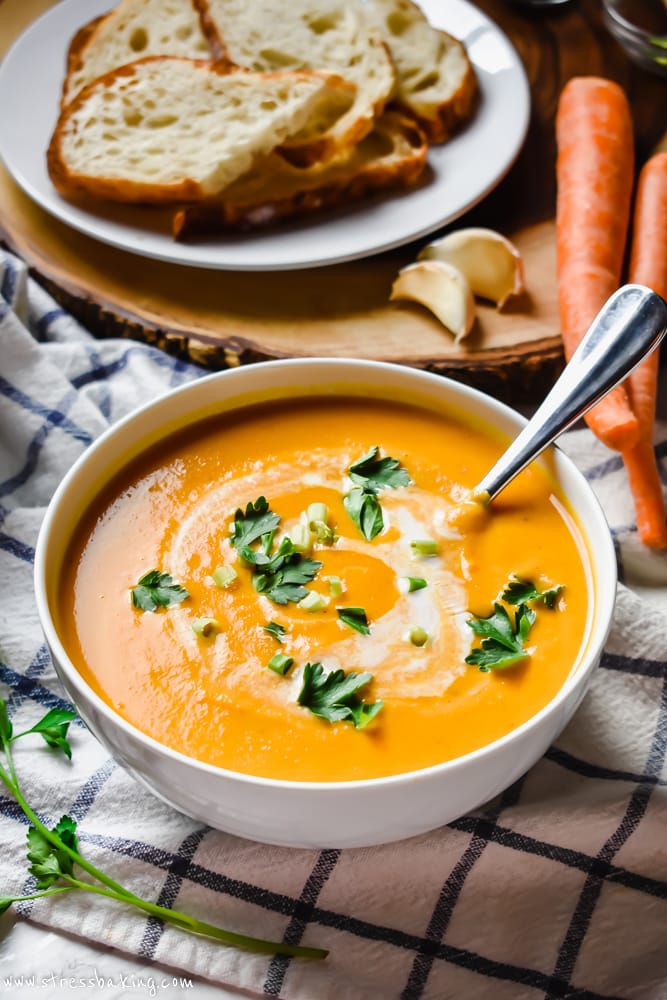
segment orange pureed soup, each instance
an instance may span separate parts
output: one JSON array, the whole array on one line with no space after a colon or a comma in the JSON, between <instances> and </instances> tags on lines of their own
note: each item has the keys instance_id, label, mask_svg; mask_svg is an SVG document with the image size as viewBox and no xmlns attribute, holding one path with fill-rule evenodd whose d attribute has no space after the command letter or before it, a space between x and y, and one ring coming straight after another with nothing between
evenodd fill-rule
<instances>
[{"instance_id":1,"label":"orange pureed soup","mask_svg":"<svg viewBox=\"0 0 667 1000\"><path fill-rule=\"evenodd\" d=\"M533 463L487 510L465 503L466 495L499 456L504 443L456 415L384 400L322 396L254 405L207 420L176 434L138 459L95 500L74 534L60 586L59 622L66 649L84 678L119 715L158 741L195 759L234 770L270 778L325 781L370 778L410 771L446 761L488 744L530 718L553 698L576 663L586 641L591 590L585 545L564 500L543 467ZM151 570L168 573L179 588L178 603L151 611L135 606L132 595L140 580ZM518 605L499 598L513 577L551 594L522 599ZM490 670L465 660L483 641L489 645ZM497 628L522 651L511 665L497 666L513 654L498 640ZM467 623L497 627L484 638ZM350 674L369 675L357 690ZM319 703L329 718L312 713Z\"/></svg>"}]
</instances>

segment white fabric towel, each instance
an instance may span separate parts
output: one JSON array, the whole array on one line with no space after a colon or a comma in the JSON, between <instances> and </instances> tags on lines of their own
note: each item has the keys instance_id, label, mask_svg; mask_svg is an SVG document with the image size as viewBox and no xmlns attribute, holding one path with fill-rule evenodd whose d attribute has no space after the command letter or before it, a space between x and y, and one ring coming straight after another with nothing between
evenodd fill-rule
<instances>
[{"instance_id":1,"label":"white fabric towel","mask_svg":"<svg viewBox=\"0 0 667 1000\"><path fill-rule=\"evenodd\" d=\"M635 539L633 510L620 461L584 429L568 433L562 444L592 483L609 517L627 587L620 584L613 631L587 696L568 729L535 767L502 795L471 815L409 842L362 850L287 850L244 841L201 826L156 800L115 764L82 725L71 726L72 763L23 739L16 747L17 766L28 799L51 825L65 812L77 819L83 854L136 893L241 933L328 947L330 956L324 963L257 956L188 935L107 900L78 892L18 907L23 917L262 996L307 1000L515 1000L578 996L595 1000L667 998L667 554L645 553ZM132 341L96 341L30 280L22 262L0 250L0 692L16 725L27 729L50 707L67 705L43 642L33 599L31 558L44 508L68 467L109 424L174 385L198 377L200 371ZM12 799L0 788L0 895L31 891L25 860L26 821ZM657 430L658 454L667 477L667 424Z\"/></svg>"}]
</instances>

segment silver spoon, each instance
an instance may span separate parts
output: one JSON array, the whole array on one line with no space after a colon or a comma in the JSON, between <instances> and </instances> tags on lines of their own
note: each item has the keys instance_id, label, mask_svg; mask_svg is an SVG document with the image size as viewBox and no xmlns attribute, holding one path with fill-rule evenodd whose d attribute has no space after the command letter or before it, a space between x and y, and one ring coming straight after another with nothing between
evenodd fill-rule
<instances>
[{"instance_id":1,"label":"silver spoon","mask_svg":"<svg viewBox=\"0 0 667 1000\"><path fill-rule=\"evenodd\" d=\"M509 482L563 432L579 419L632 371L660 342L667 331L667 303L658 295L642 285L629 284L622 287L610 297L598 314L557 381L526 426L472 492L473 499L486 503L495 498Z\"/></svg>"}]
</instances>

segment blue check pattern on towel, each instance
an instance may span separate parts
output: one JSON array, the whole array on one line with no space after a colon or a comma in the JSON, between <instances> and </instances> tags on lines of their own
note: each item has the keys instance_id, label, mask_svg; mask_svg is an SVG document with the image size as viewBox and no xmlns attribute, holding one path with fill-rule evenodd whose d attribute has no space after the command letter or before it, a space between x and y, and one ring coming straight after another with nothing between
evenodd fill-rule
<instances>
[{"instance_id":1,"label":"blue check pattern on towel","mask_svg":"<svg viewBox=\"0 0 667 1000\"><path fill-rule=\"evenodd\" d=\"M81 724L72 727L73 763L25 740L16 746L17 765L29 798L50 824L67 812L78 821L83 852L111 875L140 894L243 933L330 948L330 959L322 963L254 956L187 935L99 898L76 894L20 907L22 916L246 991L246 995L308 1000L535 1000L561 997L658 1000L667 996L667 556L641 554L634 537L632 510L619 460L582 429L567 436L565 446L592 481L613 526L625 579L653 588L640 597L621 584L615 622L602 663L578 714L560 739L527 775L479 811L430 834L403 843L362 850L291 851L248 842L200 826L155 799L118 768ZM43 509L68 467L109 424L167 389L198 376L200 372L142 344L94 340L29 279L19 261L0 250L0 690L17 725L27 729L50 707L68 704L42 640L32 594L32 560ZM23 859L26 823L14 802L0 793L0 894L31 891ZM658 447L666 475L667 427L662 427Z\"/></svg>"}]
</instances>

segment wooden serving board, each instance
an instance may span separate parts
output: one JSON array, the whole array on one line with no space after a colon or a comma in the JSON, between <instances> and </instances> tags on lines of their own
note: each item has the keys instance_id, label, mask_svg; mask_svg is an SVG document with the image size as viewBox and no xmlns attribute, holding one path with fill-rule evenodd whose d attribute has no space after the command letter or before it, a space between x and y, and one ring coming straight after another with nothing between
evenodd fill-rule
<instances>
[{"instance_id":1,"label":"wooden serving board","mask_svg":"<svg viewBox=\"0 0 667 1000\"><path fill-rule=\"evenodd\" d=\"M485 0L477 4L510 36L526 66L534 103L528 137L516 164L494 192L454 226L483 225L499 229L515 241L525 260L527 292L502 312L481 304L473 333L465 343L457 346L430 313L412 304L389 304L389 289L398 269L415 258L416 245L356 262L304 271L238 273L191 268L139 257L95 241L53 219L30 200L0 165L0 235L7 246L27 260L33 273L58 300L98 336L123 335L147 341L214 369L265 359L312 355L361 357L393 361L448 374L514 402L536 399L562 366L556 295L554 226L555 184L554 116L561 86L574 74L601 74L617 80L626 88L634 111L639 163L661 139L667 102L667 82L633 67L603 26L598 0L579 0L551 15L528 14L508 1ZM0 0L0 53L54 0Z\"/></svg>"}]
</instances>

